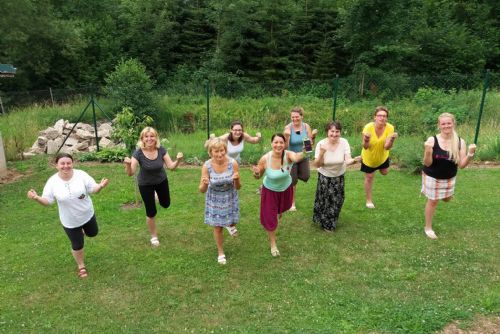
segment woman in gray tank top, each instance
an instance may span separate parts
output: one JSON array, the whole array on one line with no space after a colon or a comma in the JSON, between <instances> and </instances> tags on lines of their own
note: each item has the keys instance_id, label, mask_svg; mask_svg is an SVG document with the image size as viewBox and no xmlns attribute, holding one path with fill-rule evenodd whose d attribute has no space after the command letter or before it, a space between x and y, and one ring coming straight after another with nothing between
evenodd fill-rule
<instances>
[{"instance_id":1,"label":"woman in gray tank top","mask_svg":"<svg viewBox=\"0 0 500 334\"><path fill-rule=\"evenodd\" d=\"M134 175L139 165L140 169L137 179L139 190L146 209L146 220L151 237L150 242L153 247L159 246L159 241L155 221L155 217L157 213L155 201L155 193L157 194L160 205L165 208L170 207L170 196L167 176L164 166L171 170L175 169L183 158L183 154L179 151L175 161L172 161L166 149L160 145L160 140L157 131L151 127L146 127L141 131L140 138L137 145L139 147L133 152L132 158L126 157L124 160L126 172L130 176Z\"/></svg>"}]
</instances>

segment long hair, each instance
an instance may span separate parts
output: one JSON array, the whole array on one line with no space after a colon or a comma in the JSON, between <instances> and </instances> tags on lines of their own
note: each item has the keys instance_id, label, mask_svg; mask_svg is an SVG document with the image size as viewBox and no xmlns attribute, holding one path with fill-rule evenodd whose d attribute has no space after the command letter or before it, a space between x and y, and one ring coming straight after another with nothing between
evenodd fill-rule
<instances>
[{"instance_id":1,"label":"long hair","mask_svg":"<svg viewBox=\"0 0 500 334\"><path fill-rule=\"evenodd\" d=\"M238 143L242 143L241 142L244 138L244 130L242 122L238 120L236 120L231 123L230 127L231 131L235 125L240 125L242 129L242 135L237 139ZM228 141L232 142L234 139L232 133L233 132L230 132L228 137Z\"/></svg>"},{"instance_id":2,"label":"long hair","mask_svg":"<svg viewBox=\"0 0 500 334\"><path fill-rule=\"evenodd\" d=\"M160 140L158 132L152 127L150 127L148 126L143 129L140 134L140 137L137 143L137 147L141 148L141 149L145 148L145 146L143 140L142 140L144 136L148 133L152 133L155 135L156 139L156 145L155 145L157 149L160 148Z\"/></svg>"},{"instance_id":3,"label":"long hair","mask_svg":"<svg viewBox=\"0 0 500 334\"><path fill-rule=\"evenodd\" d=\"M453 130L452 137L451 148L447 151L449 155L449 159L453 161L457 164L459 163L460 139L456 131L455 132L455 127L456 121L454 115L450 113L443 113L439 115L438 120L438 126L439 124L441 119L444 118L449 118L452 120L453 124Z\"/></svg>"},{"instance_id":4,"label":"long hair","mask_svg":"<svg viewBox=\"0 0 500 334\"><path fill-rule=\"evenodd\" d=\"M284 142L286 142L285 137L282 133L276 133L272 135L271 139L271 143L272 143L275 137L279 137L283 139ZM280 168L282 171L283 173L283 166L284 160L285 150L283 150L281 155L281 159Z\"/></svg>"}]
</instances>

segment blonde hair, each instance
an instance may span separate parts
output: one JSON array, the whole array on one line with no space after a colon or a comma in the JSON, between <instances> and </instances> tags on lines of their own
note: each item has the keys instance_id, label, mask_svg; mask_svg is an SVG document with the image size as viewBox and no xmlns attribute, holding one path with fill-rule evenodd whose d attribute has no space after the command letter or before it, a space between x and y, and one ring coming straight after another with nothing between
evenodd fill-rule
<instances>
[{"instance_id":1,"label":"blonde hair","mask_svg":"<svg viewBox=\"0 0 500 334\"><path fill-rule=\"evenodd\" d=\"M438 120L438 125L439 127L440 120L443 118L450 118L452 121L454 126L453 131L451 144L451 148L449 150L445 150L448 152L450 160L453 160L457 165L459 162L459 153L460 139L456 131L455 132L455 127L456 121L454 115L450 113L443 113L439 115Z\"/></svg>"},{"instance_id":2,"label":"blonde hair","mask_svg":"<svg viewBox=\"0 0 500 334\"><path fill-rule=\"evenodd\" d=\"M227 154L227 145L226 141L219 138L214 138L209 140L207 150L209 155L211 156L211 152L213 149L217 149L224 148L224 149Z\"/></svg>"},{"instance_id":3,"label":"blonde hair","mask_svg":"<svg viewBox=\"0 0 500 334\"><path fill-rule=\"evenodd\" d=\"M156 138L156 148L160 148L160 140L158 132L152 127L150 127L148 126L143 129L140 134L140 137L137 143L137 147L141 148L141 149L145 148L145 145L143 141L144 136L148 133L153 133Z\"/></svg>"}]
</instances>

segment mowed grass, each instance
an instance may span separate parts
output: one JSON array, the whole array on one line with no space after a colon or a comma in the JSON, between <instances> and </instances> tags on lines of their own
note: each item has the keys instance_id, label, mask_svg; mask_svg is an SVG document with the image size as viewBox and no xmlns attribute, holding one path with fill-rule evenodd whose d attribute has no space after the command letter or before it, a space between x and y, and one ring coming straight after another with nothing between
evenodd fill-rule
<instances>
[{"instance_id":1,"label":"mowed grass","mask_svg":"<svg viewBox=\"0 0 500 334\"><path fill-rule=\"evenodd\" d=\"M0 332L13 333L140 333L219 332L246 333L432 333L456 319L470 320L479 314L498 314L500 310L499 271L500 169L468 169L459 172L455 200L446 204L440 203L435 218L435 230L439 237L437 241L428 240L423 233L424 197L419 195L421 177L393 170L386 177L376 176L374 191L375 210L364 209L363 176L357 169L346 173L346 199L337 232L328 235L311 223L316 181L316 171L307 184L301 183L298 188L297 203L298 212L285 214L278 230L278 244L282 257L271 258L267 237L259 222L259 196L255 193L260 182L253 179L247 166L242 168L240 237L232 239L225 233L226 266L219 266L211 228L203 224L204 196L197 191L200 174L199 168L182 168L169 174L172 202L171 208L158 210L158 226L161 245L157 250L150 247L143 208L122 210L122 204L134 200L134 179L126 177L121 164L76 164L98 180L104 176L110 179L109 187L93 197L100 230L96 238L86 240L86 262L90 277L85 280L78 279L68 240L60 225L56 206L45 208L26 198L26 191L32 187L40 192L54 169L41 167L44 161L34 160L29 167L37 171L15 183L0 186L0 262Z\"/></svg>"}]
</instances>

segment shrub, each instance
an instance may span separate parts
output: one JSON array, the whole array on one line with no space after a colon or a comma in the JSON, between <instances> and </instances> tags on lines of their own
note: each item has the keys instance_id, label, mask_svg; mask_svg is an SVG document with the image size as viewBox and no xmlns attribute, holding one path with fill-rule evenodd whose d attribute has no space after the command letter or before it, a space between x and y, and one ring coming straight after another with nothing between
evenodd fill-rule
<instances>
[{"instance_id":1,"label":"shrub","mask_svg":"<svg viewBox=\"0 0 500 334\"><path fill-rule=\"evenodd\" d=\"M424 124L425 124L427 129L435 129L436 127L438 116L442 113L447 112L451 113L455 116L457 123L463 123L470 117L469 112L469 106L458 100L458 94L456 90L445 91L441 89L424 88L420 88L413 98L413 102L419 106L426 106L421 116Z\"/></svg>"},{"instance_id":2,"label":"shrub","mask_svg":"<svg viewBox=\"0 0 500 334\"><path fill-rule=\"evenodd\" d=\"M391 152L392 159L390 159L400 167L406 170L410 173L418 174L422 171L423 167L423 144L425 140L423 136L421 140L415 137L409 138L400 138L396 141L394 148Z\"/></svg>"},{"instance_id":3,"label":"shrub","mask_svg":"<svg viewBox=\"0 0 500 334\"><path fill-rule=\"evenodd\" d=\"M77 155L78 161L84 162L87 161L112 162L121 162L128 154L127 149L121 148L106 148L96 152L87 152Z\"/></svg>"},{"instance_id":4,"label":"shrub","mask_svg":"<svg viewBox=\"0 0 500 334\"><path fill-rule=\"evenodd\" d=\"M477 152L479 156L480 160L496 160L496 161L500 160L500 137L497 136L486 144L484 147L485 148L481 147L480 148Z\"/></svg>"},{"instance_id":5,"label":"shrub","mask_svg":"<svg viewBox=\"0 0 500 334\"><path fill-rule=\"evenodd\" d=\"M108 96L114 103L114 111L118 112L125 107L131 108L136 116L140 117L145 116L149 116L156 119L159 111L157 100L153 91L154 84L151 78L147 75L145 67L140 62L135 59L130 59L126 61L121 60L113 72L108 75L105 80L106 84L105 90Z\"/></svg>"},{"instance_id":6,"label":"shrub","mask_svg":"<svg viewBox=\"0 0 500 334\"><path fill-rule=\"evenodd\" d=\"M114 124L114 129L112 137L117 140L124 143L128 152L132 152L135 149L137 141L139 137L140 133L144 127L151 125L153 122L152 118L146 115L139 116L134 114L131 108L126 107L116 116Z\"/></svg>"}]
</instances>

